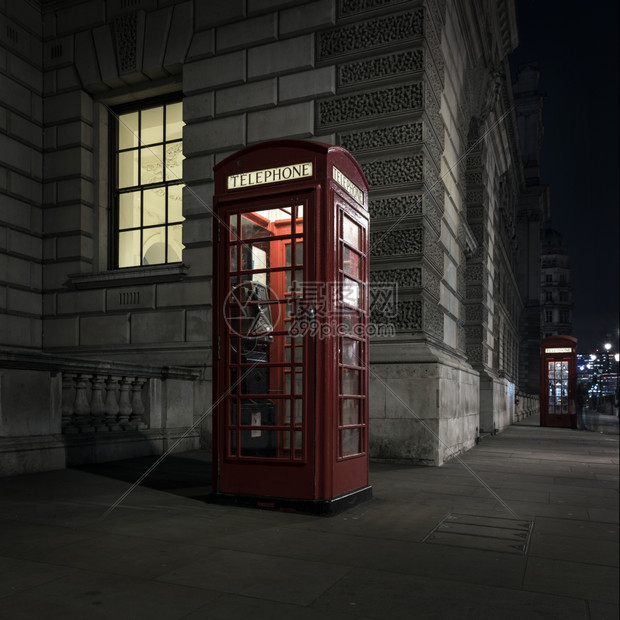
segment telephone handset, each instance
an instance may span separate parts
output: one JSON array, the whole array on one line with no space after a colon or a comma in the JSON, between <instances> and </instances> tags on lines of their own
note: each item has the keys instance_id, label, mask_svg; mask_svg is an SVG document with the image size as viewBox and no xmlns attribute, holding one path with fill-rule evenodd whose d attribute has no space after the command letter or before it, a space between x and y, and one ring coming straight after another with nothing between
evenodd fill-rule
<instances>
[{"instance_id":1,"label":"telephone handset","mask_svg":"<svg viewBox=\"0 0 620 620\"><path fill-rule=\"evenodd\" d=\"M270 305L258 303L248 303L253 302L269 301L268 288L262 283L255 281L246 281L233 287L231 293L241 311L242 323L242 331L247 335L242 344L246 348L255 348L248 345L253 341L254 346L257 342L269 343L273 342L273 328Z\"/></svg>"}]
</instances>

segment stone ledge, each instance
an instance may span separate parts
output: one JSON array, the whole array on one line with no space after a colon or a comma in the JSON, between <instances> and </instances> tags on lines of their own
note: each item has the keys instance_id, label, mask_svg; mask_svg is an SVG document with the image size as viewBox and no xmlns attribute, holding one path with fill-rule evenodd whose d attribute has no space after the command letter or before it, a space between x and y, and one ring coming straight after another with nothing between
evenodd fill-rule
<instances>
[{"instance_id":1,"label":"stone ledge","mask_svg":"<svg viewBox=\"0 0 620 620\"><path fill-rule=\"evenodd\" d=\"M161 265L105 271L94 274L72 274L68 276L69 287L77 289L88 289L110 287L117 287L138 284L159 283L163 282L178 281L184 279L189 270L188 266L182 263L176 263L169 265Z\"/></svg>"},{"instance_id":2,"label":"stone ledge","mask_svg":"<svg viewBox=\"0 0 620 620\"><path fill-rule=\"evenodd\" d=\"M185 367L165 366L155 366L122 362L116 362L68 357L43 353L21 352L0 348L0 368L34 370L40 370L54 372L77 373L99 373L135 375L168 379L197 380L200 375L200 371Z\"/></svg>"}]
</instances>

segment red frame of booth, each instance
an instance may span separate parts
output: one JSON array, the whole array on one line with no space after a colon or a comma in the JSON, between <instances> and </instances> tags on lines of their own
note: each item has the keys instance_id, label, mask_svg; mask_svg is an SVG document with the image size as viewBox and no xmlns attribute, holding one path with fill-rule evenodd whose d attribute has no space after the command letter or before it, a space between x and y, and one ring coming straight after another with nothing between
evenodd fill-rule
<instances>
[{"instance_id":1,"label":"red frame of booth","mask_svg":"<svg viewBox=\"0 0 620 620\"><path fill-rule=\"evenodd\" d=\"M247 501L265 506L298 504L300 508L329 513L371 496L368 478L369 237L368 186L358 162L342 147L301 140L284 140L250 146L215 165L214 230L214 268L213 499ZM335 328L345 321L349 331Z\"/></svg>"},{"instance_id":2,"label":"red frame of booth","mask_svg":"<svg viewBox=\"0 0 620 620\"><path fill-rule=\"evenodd\" d=\"M577 428L576 396L577 380L577 341L573 336L557 335L544 339L541 344L540 391L540 426L547 426Z\"/></svg>"}]
</instances>

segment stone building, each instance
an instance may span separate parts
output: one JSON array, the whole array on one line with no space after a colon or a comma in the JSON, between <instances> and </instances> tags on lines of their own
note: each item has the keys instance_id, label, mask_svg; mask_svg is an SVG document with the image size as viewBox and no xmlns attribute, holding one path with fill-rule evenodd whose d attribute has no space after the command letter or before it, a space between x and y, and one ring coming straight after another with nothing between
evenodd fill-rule
<instances>
[{"instance_id":1,"label":"stone building","mask_svg":"<svg viewBox=\"0 0 620 620\"><path fill-rule=\"evenodd\" d=\"M398 283L398 311L391 320L397 335L371 341L371 457L437 465L472 447L480 433L503 428L514 420L519 367L520 317L523 304L518 263L519 213L526 188L507 58L518 42L513 0L230 0L215 3L196 0L22 0L0 4L0 470L5 474L210 445L211 326L213 313L212 226L213 165L246 145L279 138L302 138L343 145L360 161L370 185L371 281Z\"/></svg>"},{"instance_id":2,"label":"stone building","mask_svg":"<svg viewBox=\"0 0 620 620\"><path fill-rule=\"evenodd\" d=\"M551 222L547 221L543 224L541 251L541 305L543 316L543 338L555 335L570 335L572 331L572 292L570 262L561 234L551 227Z\"/></svg>"},{"instance_id":3,"label":"stone building","mask_svg":"<svg viewBox=\"0 0 620 620\"><path fill-rule=\"evenodd\" d=\"M539 90L539 68L535 62L518 67L513 88L515 109L520 139L525 185L520 195L517 208L517 234L519 241L517 268L517 279L523 307L520 324L519 371L519 390L527 400L526 394L538 394L540 378L540 342L543 335L543 312L541 308L541 244L543 224L550 218L549 188L541 184L540 165L543 130L542 114L543 97Z\"/></svg>"}]
</instances>

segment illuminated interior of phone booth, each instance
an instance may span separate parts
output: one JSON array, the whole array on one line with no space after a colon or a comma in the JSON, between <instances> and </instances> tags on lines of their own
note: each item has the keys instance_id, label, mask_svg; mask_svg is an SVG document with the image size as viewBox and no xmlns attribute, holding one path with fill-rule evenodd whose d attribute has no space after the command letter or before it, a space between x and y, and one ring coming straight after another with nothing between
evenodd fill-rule
<instances>
[{"instance_id":1,"label":"illuminated interior of phone booth","mask_svg":"<svg viewBox=\"0 0 620 620\"><path fill-rule=\"evenodd\" d=\"M294 205L290 207L266 209L230 215L230 295L226 312L230 330L230 421L227 451L231 457L249 457L301 459L303 452L301 421L303 414L303 343L290 336L287 328L289 307L303 263L303 205ZM273 304L274 299L285 300L285 304Z\"/></svg>"},{"instance_id":2,"label":"illuminated interior of phone booth","mask_svg":"<svg viewBox=\"0 0 620 620\"><path fill-rule=\"evenodd\" d=\"M219 310L214 325L215 370L214 393L214 452L213 499L329 514L371 497L368 481L368 341L363 328L368 322L368 240L367 186L358 164L343 148L302 141L280 141L270 144L253 146L223 161L216 169L216 211L217 221L215 308ZM268 183L253 182L276 170L280 177Z\"/></svg>"},{"instance_id":3,"label":"illuminated interior of phone booth","mask_svg":"<svg viewBox=\"0 0 620 620\"><path fill-rule=\"evenodd\" d=\"M541 426L554 426L574 428L577 426L577 413L575 403L577 379L576 350L577 340L570 336L553 336L543 340L541 344L541 391L540 396Z\"/></svg>"}]
</instances>

